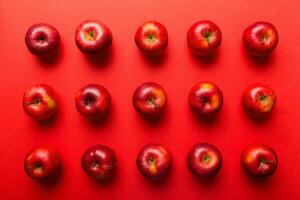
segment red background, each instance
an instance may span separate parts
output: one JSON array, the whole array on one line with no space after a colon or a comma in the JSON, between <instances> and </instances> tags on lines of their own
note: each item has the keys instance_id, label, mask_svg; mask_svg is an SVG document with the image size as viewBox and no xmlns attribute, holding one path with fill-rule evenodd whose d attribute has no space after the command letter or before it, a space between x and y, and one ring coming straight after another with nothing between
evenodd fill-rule
<instances>
[{"instance_id":1,"label":"red background","mask_svg":"<svg viewBox=\"0 0 300 200\"><path fill-rule=\"evenodd\" d=\"M1 97L0 102L0 151L1 155L0 170L0 199L86 199L90 198L113 199L288 199L300 199L299 185L300 181L299 165L300 145L299 101L300 95L299 39L300 31L300 4L298 0L259 0L255 1L221 0L210 1L188 0L182 1L162 0L63 0L25 0L0 1L0 56L1 75L0 84ZM33 147L42 144L49 144L57 148L62 154L64 167L63 173L54 185L41 184L28 178L23 171L23 160L26 153ZM100 19L112 29L114 38L112 51L106 59L90 60L80 53L74 43L74 32L77 25L85 19ZM77 113L74 104L74 97L78 89L84 85L91 82L103 84L110 90L113 100L112 111L106 122L101 125L96 125L88 122ZM163 184L153 184L142 177L137 170L135 160L138 150L148 142L162 143L170 149L174 158L174 163L170 177ZM49 124L40 124L25 115L22 108L22 95L27 88L36 83L48 83L56 89L60 99L60 110L55 120ZM196 82L206 80L214 82L223 90L225 100L223 109L214 123L207 124L197 120L190 111L187 102L187 95L190 89ZM240 39L244 27L258 20L268 20L276 26L280 35L280 42L274 54L268 60L254 60L245 53ZM168 96L168 111L160 123L152 124L142 119L133 109L131 99L134 89L144 81L154 81L159 83L166 89ZM83 173L80 164L80 157L86 148L98 142L111 146L116 152L119 164L117 175L109 184L101 184L92 180ZM31 55L26 48L24 41L25 32L29 26L37 22L48 22L60 31L62 42L62 51L56 62L46 63ZM220 148L225 162L220 172L212 181L204 183L192 176L187 169L185 158L189 147L196 142L210 142ZM260 181L249 177L241 168L239 162L240 153L243 147L254 142L262 142L271 146L277 151L279 158L279 168L274 176ZM223 34L223 42L215 57L208 59L200 59L191 55L186 44L186 32L190 25L199 19L211 19L221 27ZM273 87L278 97L277 105L271 117L263 123L254 121L244 114L240 101L241 93L246 86L255 82L263 82ZM161 22L167 27L169 34L169 46L165 57L160 60L152 61L143 57L137 49L134 42L134 34L138 25L148 19L155 19Z\"/></svg>"}]
</instances>

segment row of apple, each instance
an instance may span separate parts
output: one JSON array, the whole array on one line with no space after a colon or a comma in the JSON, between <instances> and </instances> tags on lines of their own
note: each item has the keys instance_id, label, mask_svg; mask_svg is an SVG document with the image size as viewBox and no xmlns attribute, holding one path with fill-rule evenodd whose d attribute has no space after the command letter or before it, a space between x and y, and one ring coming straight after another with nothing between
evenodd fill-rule
<instances>
[{"instance_id":1,"label":"row of apple","mask_svg":"<svg viewBox=\"0 0 300 200\"><path fill-rule=\"evenodd\" d=\"M102 53L108 50L112 43L112 32L105 24L92 20L88 20L83 22L76 28L75 37L76 44L80 51L86 54L95 54ZM268 55L274 50L278 43L278 33L275 27L271 23L263 21L259 21L245 28L243 35L243 41L246 48L251 55L260 56ZM212 53L221 45L222 39L222 34L221 30L214 22L207 20L195 22L190 28L187 33L187 43L192 52L198 55L207 55ZM31 53L38 56L47 56L59 52L60 36L58 31L51 25L44 23L39 23L31 26L28 30L25 37L25 41L28 48ZM160 23L156 21L146 21L138 27L135 36L135 43L140 50L147 55L153 56L161 54L168 45L168 36L167 29Z\"/></svg>"},{"instance_id":2,"label":"row of apple","mask_svg":"<svg viewBox=\"0 0 300 200\"><path fill-rule=\"evenodd\" d=\"M76 107L79 113L88 118L93 119L102 120L109 112L111 104L111 96L108 90L103 86L96 84L88 84L79 90L76 95L75 100ZM144 116L149 119L157 119L163 114L166 108L167 96L163 87L156 83L152 82L146 82L141 85L135 90L132 98L132 102L135 109ZM201 117L204 118L212 118L219 112L223 104L223 95L221 90L214 84L210 82L200 82L193 86L189 93L188 100L191 110ZM57 98L54 90L51 86L44 84L31 86L25 93L23 99L23 108L28 115L38 120L45 120L50 118L57 110ZM269 87L263 84L252 84L246 88L242 96L242 103L247 113L254 117L266 117L274 108L276 101L276 96L273 90Z\"/></svg>"},{"instance_id":3,"label":"row of apple","mask_svg":"<svg viewBox=\"0 0 300 200\"><path fill-rule=\"evenodd\" d=\"M142 175L151 180L160 180L165 178L168 174L172 165L172 156L169 150L161 144L149 143L142 148L138 154L136 160L136 164L138 169ZM44 180L52 178L59 174L62 165L60 154L54 149L48 146L41 146L31 150L26 156L24 162L24 168L26 173L31 177L38 180ZM81 158L81 164L83 169L86 174L98 180L102 180L103 181L109 179L115 174L117 163L116 154L111 148L104 145L99 144L90 147L85 151ZM187 154L186 162L189 170L194 174L201 178L210 178L218 173L222 166L222 156L218 148L211 144L205 143L197 143L191 147ZM264 144L253 144L248 146L243 150L240 158L240 162L244 169L250 174L256 177L266 177L272 175L277 170L278 160L276 152L270 147Z\"/></svg>"}]
</instances>

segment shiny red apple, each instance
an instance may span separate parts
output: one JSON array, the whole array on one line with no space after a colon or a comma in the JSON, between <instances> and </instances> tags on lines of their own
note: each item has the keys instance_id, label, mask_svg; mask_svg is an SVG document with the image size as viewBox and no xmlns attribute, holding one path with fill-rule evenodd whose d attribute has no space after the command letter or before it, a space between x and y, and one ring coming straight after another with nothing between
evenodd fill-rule
<instances>
[{"instance_id":1,"label":"shiny red apple","mask_svg":"<svg viewBox=\"0 0 300 200\"><path fill-rule=\"evenodd\" d=\"M54 115L57 110L57 100L56 95L54 89L50 86L46 84L38 84L31 87L25 91L23 98L23 107L25 112L30 116L35 119L40 120L44 120L48 119Z\"/></svg>"},{"instance_id":2,"label":"shiny red apple","mask_svg":"<svg viewBox=\"0 0 300 200\"><path fill-rule=\"evenodd\" d=\"M112 177L115 173L117 164L116 156L113 150L109 147L100 144L89 147L82 156L81 159L81 164L83 169L86 174L96 179L101 180L106 180L112 178Z\"/></svg>"},{"instance_id":3,"label":"shiny red apple","mask_svg":"<svg viewBox=\"0 0 300 200\"><path fill-rule=\"evenodd\" d=\"M146 82L142 84L141 84L134 92L132 100L134 108L141 114L146 117L153 118L151 119L156 118L161 116L164 112L166 107L167 97L165 90L159 84L152 82Z\"/></svg>"},{"instance_id":4,"label":"shiny red apple","mask_svg":"<svg viewBox=\"0 0 300 200\"><path fill-rule=\"evenodd\" d=\"M88 84L80 89L77 93L75 99L76 108L80 114L89 118L98 119L102 119L108 115L111 105L111 96L108 90L103 86L96 84Z\"/></svg>"},{"instance_id":5,"label":"shiny red apple","mask_svg":"<svg viewBox=\"0 0 300 200\"><path fill-rule=\"evenodd\" d=\"M251 85L246 88L243 94L242 99L242 103L245 110L248 114L254 117L261 118L261 117L265 117L270 114L272 110L273 110L276 103L276 96L274 92L270 87L260 83L256 83Z\"/></svg>"},{"instance_id":6,"label":"shiny red apple","mask_svg":"<svg viewBox=\"0 0 300 200\"><path fill-rule=\"evenodd\" d=\"M172 164L172 157L170 152L163 146L159 144L150 143L143 147L140 151L137 157L136 161L137 167L141 174L147 178L151 179L152 180L160 180L166 177L168 174L171 168Z\"/></svg>"},{"instance_id":7,"label":"shiny red apple","mask_svg":"<svg viewBox=\"0 0 300 200\"><path fill-rule=\"evenodd\" d=\"M27 31L27 32L25 36L25 42L28 49L32 54L39 56L49 56L54 54L58 52L60 44L60 35L56 28L48 24L44 23L39 23L32 25Z\"/></svg>"},{"instance_id":8,"label":"shiny red apple","mask_svg":"<svg viewBox=\"0 0 300 200\"><path fill-rule=\"evenodd\" d=\"M214 22L207 20L202 20L204 21L199 21L193 24L189 29L187 33L187 42L189 47L193 53L200 55L207 55L212 53L216 51L217 48L221 45L222 39L222 33L220 29Z\"/></svg>"},{"instance_id":9,"label":"shiny red apple","mask_svg":"<svg viewBox=\"0 0 300 200\"><path fill-rule=\"evenodd\" d=\"M28 152L28 153L25 158L24 163L24 169L27 175L33 179L42 180L50 178L57 176L60 171L61 167L61 159L60 155L56 150L51 147L47 146L41 146L35 148Z\"/></svg>"},{"instance_id":10,"label":"shiny red apple","mask_svg":"<svg viewBox=\"0 0 300 200\"><path fill-rule=\"evenodd\" d=\"M77 28L75 34L75 41L77 46L80 50L82 52L86 54L96 54L105 52L111 47L112 43L112 39L113 39L111 30L104 24L100 22L93 20L89 20L82 22Z\"/></svg>"},{"instance_id":11,"label":"shiny red apple","mask_svg":"<svg viewBox=\"0 0 300 200\"><path fill-rule=\"evenodd\" d=\"M194 145L193 145L189 151L187 157L187 165L190 171L194 174L202 178L206 178L211 177L218 173L222 166L222 156L219 150L214 146L210 144L206 143L198 143Z\"/></svg>"},{"instance_id":12,"label":"shiny red apple","mask_svg":"<svg viewBox=\"0 0 300 200\"><path fill-rule=\"evenodd\" d=\"M259 21L252 24L245 29L243 35L243 41L244 45L250 54L256 56L265 56L270 54L276 47L279 41L279 38L278 33L274 25L268 22L263 21Z\"/></svg>"},{"instance_id":13,"label":"shiny red apple","mask_svg":"<svg viewBox=\"0 0 300 200\"><path fill-rule=\"evenodd\" d=\"M250 174L256 177L265 177L274 174L277 169L278 165L278 160L276 152L270 147L264 144L253 144L248 146L242 151L242 152L240 161L243 168Z\"/></svg>"},{"instance_id":14,"label":"shiny red apple","mask_svg":"<svg viewBox=\"0 0 300 200\"><path fill-rule=\"evenodd\" d=\"M160 23L156 21L146 21L138 27L138 28L135 35L135 42L137 46L143 53L147 55L154 56L162 54L164 50L168 45L168 34L166 28Z\"/></svg>"},{"instance_id":15,"label":"shiny red apple","mask_svg":"<svg viewBox=\"0 0 300 200\"><path fill-rule=\"evenodd\" d=\"M223 95L221 90L214 84L210 82L200 82L191 88L189 95L188 100L191 110L198 114L200 117L207 118L213 117L219 112L222 107L223 103Z\"/></svg>"}]
</instances>

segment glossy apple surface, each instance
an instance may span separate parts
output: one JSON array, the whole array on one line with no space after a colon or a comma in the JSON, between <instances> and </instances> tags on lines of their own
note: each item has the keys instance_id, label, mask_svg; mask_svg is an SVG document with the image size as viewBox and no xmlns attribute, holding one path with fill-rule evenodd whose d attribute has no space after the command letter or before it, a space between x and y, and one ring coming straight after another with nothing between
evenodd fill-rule
<instances>
[{"instance_id":1,"label":"glossy apple surface","mask_svg":"<svg viewBox=\"0 0 300 200\"><path fill-rule=\"evenodd\" d=\"M274 25L268 22L263 21L259 21L252 24L245 29L243 35L243 42L245 47L251 55L256 56L266 56L270 54L276 47L279 41L279 38L278 33Z\"/></svg>"},{"instance_id":2,"label":"glossy apple surface","mask_svg":"<svg viewBox=\"0 0 300 200\"><path fill-rule=\"evenodd\" d=\"M159 144L150 143L143 147L140 151L137 157L136 162L138 169L143 176L152 180L160 180L166 177L168 174L171 168L172 164L172 157L170 152L163 146Z\"/></svg>"},{"instance_id":3,"label":"glossy apple surface","mask_svg":"<svg viewBox=\"0 0 300 200\"><path fill-rule=\"evenodd\" d=\"M46 84L38 84L31 87L25 91L23 98L23 106L24 110L28 115L37 120L44 120L48 119L54 115L57 110L57 102L56 95L54 89L50 86Z\"/></svg>"},{"instance_id":4,"label":"glossy apple surface","mask_svg":"<svg viewBox=\"0 0 300 200\"><path fill-rule=\"evenodd\" d=\"M222 39L222 33L220 29L214 22L207 20L202 20L204 21L199 21L193 24L189 29L187 33L187 42L189 47L194 54L201 55L207 55L212 53L216 51L217 48L221 45Z\"/></svg>"},{"instance_id":5,"label":"glossy apple surface","mask_svg":"<svg viewBox=\"0 0 300 200\"><path fill-rule=\"evenodd\" d=\"M250 174L256 177L265 177L274 174L277 169L278 165L278 160L276 152L270 147L264 144L253 144L248 146L242 151L242 152L240 161L243 168Z\"/></svg>"},{"instance_id":6,"label":"glossy apple surface","mask_svg":"<svg viewBox=\"0 0 300 200\"><path fill-rule=\"evenodd\" d=\"M81 160L81 164L83 169L86 174L96 179L101 180L105 180L109 179L115 174L117 163L116 156L113 150L109 147L99 144L89 147L82 156Z\"/></svg>"}]
</instances>

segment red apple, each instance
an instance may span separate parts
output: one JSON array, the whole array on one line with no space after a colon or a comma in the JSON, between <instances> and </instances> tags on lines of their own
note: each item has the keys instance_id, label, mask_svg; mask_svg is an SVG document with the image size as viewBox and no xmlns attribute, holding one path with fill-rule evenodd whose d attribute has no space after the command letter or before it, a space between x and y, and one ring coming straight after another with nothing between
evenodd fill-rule
<instances>
[{"instance_id":1,"label":"red apple","mask_svg":"<svg viewBox=\"0 0 300 200\"><path fill-rule=\"evenodd\" d=\"M116 170L117 163L116 158L114 151L110 148L106 146L99 144L89 147L82 156L81 159L81 164L83 169L86 174L96 179L101 180L106 180L111 178L114 174Z\"/></svg>"},{"instance_id":2,"label":"red apple","mask_svg":"<svg viewBox=\"0 0 300 200\"><path fill-rule=\"evenodd\" d=\"M32 25L27 31L27 32L25 36L25 42L28 49L32 54L39 56L49 56L54 54L58 52L59 47L60 43L60 36L58 31L52 26L48 24L44 23L39 23Z\"/></svg>"},{"instance_id":3,"label":"red apple","mask_svg":"<svg viewBox=\"0 0 300 200\"><path fill-rule=\"evenodd\" d=\"M145 82L136 89L133 95L133 99L132 100L134 108L141 114L146 117L153 118L151 119L159 117L164 113L166 105L167 100L167 96L165 90L159 84L152 82Z\"/></svg>"},{"instance_id":4,"label":"red apple","mask_svg":"<svg viewBox=\"0 0 300 200\"><path fill-rule=\"evenodd\" d=\"M253 144L248 146L243 150L243 151L241 155L241 164L244 169L250 174L257 177L264 177L269 176L275 173L276 170L278 165L278 160L276 152L270 147L264 144Z\"/></svg>"},{"instance_id":5,"label":"red apple","mask_svg":"<svg viewBox=\"0 0 300 200\"><path fill-rule=\"evenodd\" d=\"M142 175L146 177L147 178L154 180L160 180L166 177L168 174L171 168L172 164L172 157L170 152L163 146L159 144L150 143L143 147L140 151L137 157L136 163L138 168Z\"/></svg>"},{"instance_id":6,"label":"red apple","mask_svg":"<svg viewBox=\"0 0 300 200\"><path fill-rule=\"evenodd\" d=\"M89 118L99 119L103 119L109 112L111 104L111 97L109 91L103 86L96 84L88 84L82 88L78 91L75 99L76 107L78 111L80 114Z\"/></svg>"},{"instance_id":7,"label":"red apple","mask_svg":"<svg viewBox=\"0 0 300 200\"><path fill-rule=\"evenodd\" d=\"M256 83L258 84L249 85L245 90L242 97L242 103L245 110L248 114L254 117L261 118L261 117L265 117L270 114L274 107L276 103L276 96L273 90L269 87L263 84Z\"/></svg>"},{"instance_id":8,"label":"red apple","mask_svg":"<svg viewBox=\"0 0 300 200\"><path fill-rule=\"evenodd\" d=\"M112 33L110 29L107 26L100 22L92 20L88 20L83 22L77 27L75 34L75 38L76 44L80 51L86 54L96 54L105 52L111 47L112 41Z\"/></svg>"},{"instance_id":9,"label":"red apple","mask_svg":"<svg viewBox=\"0 0 300 200\"><path fill-rule=\"evenodd\" d=\"M189 151L187 157L187 165L190 171L194 174L200 177L205 178L214 176L221 169L222 163L222 156L219 150L214 146L210 144L204 143L198 143L194 145L193 145Z\"/></svg>"},{"instance_id":10,"label":"red apple","mask_svg":"<svg viewBox=\"0 0 300 200\"><path fill-rule=\"evenodd\" d=\"M57 104L56 95L54 90L51 86L44 84L38 84L31 87L25 91L23 98L23 107L25 112L30 116L35 119L40 120L45 120L51 118L57 110Z\"/></svg>"},{"instance_id":11,"label":"red apple","mask_svg":"<svg viewBox=\"0 0 300 200\"><path fill-rule=\"evenodd\" d=\"M276 47L278 43L279 39L278 33L274 25L268 22L260 21L257 22L251 25L246 28L243 34L243 41L244 45L250 54L256 56L265 56L270 54Z\"/></svg>"},{"instance_id":12,"label":"red apple","mask_svg":"<svg viewBox=\"0 0 300 200\"><path fill-rule=\"evenodd\" d=\"M138 27L138 28L135 35L135 42L137 46L141 51L147 55L154 56L162 54L164 50L168 45L168 34L166 28L160 23L156 21L147 21Z\"/></svg>"},{"instance_id":13,"label":"red apple","mask_svg":"<svg viewBox=\"0 0 300 200\"><path fill-rule=\"evenodd\" d=\"M27 175L34 179L41 180L42 180L55 177L59 172L61 168L61 158L58 152L52 148L48 146L41 146L31 150L26 156L24 162L24 169Z\"/></svg>"},{"instance_id":14,"label":"red apple","mask_svg":"<svg viewBox=\"0 0 300 200\"><path fill-rule=\"evenodd\" d=\"M204 21L199 21L193 24L189 29L187 33L187 42L189 47L192 51L194 53L200 55L207 55L212 53L215 52L217 48L221 45L222 39L222 33L220 29L214 22L207 20L202 20Z\"/></svg>"},{"instance_id":15,"label":"red apple","mask_svg":"<svg viewBox=\"0 0 300 200\"><path fill-rule=\"evenodd\" d=\"M220 110L223 104L223 95L221 90L214 84L210 82L199 82L193 87L192 88L189 94L188 100L191 110L198 114L200 117L209 118L215 116Z\"/></svg>"}]
</instances>

